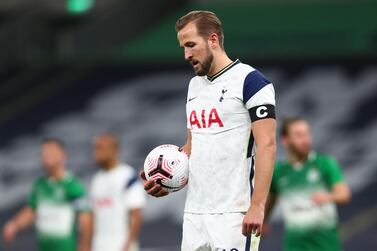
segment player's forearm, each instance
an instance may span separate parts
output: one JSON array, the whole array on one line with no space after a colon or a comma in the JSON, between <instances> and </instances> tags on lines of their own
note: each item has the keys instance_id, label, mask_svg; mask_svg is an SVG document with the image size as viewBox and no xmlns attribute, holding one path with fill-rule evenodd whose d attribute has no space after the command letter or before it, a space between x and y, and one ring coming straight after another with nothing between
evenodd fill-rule
<instances>
[{"instance_id":1,"label":"player's forearm","mask_svg":"<svg viewBox=\"0 0 377 251\"><path fill-rule=\"evenodd\" d=\"M137 240L141 228L142 222L142 210L140 209L136 209L131 212L131 221L129 234L127 240L127 245L132 245L130 244Z\"/></svg>"},{"instance_id":2,"label":"player's forearm","mask_svg":"<svg viewBox=\"0 0 377 251\"><path fill-rule=\"evenodd\" d=\"M83 232L80 234L80 238L78 250L81 251L90 251L91 245L91 240L92 234L88 232Z\"/></svg>"},{"instance_id":3,"label":"player's forearm","mask_svg":"<svg viewBox=\"0 0 377 251\"><path fill-rule=\"evenodd\" d=\"M93 230L92 221L92 216L90 213L86 212L84 213L80 213L79 218L80 237L79 242L78 250L81 251L89 251L91 246L91 242Z\"/></svg>"},{"instance_id":4,"label":"player's forearm","mask_svg":"<svg viewBox=\"0 0 377 251\"><path fill-rule=\"evenodd\" d=\"M192 154L191 153L191 140L192 136L191 134L191 130L188 129L187 132L187 139L186 143L180 148L188 155Z\"/></svg>"},{"instance_id":5,"label":"player's forearm","mask_svg":"<svg viewBox=\"0 0 377 251\"><path fill-rule=\"evenodd\" d=\"M331 193L331 200L337 204L344 204L348 203L351 199L351 193L349 188L347 184L343 183L339 183L334 186Z\"/></svg>"},{"instance_id":6,"label":"player's forearm","mask_svg":"<svg viewBox=\"0 0 377 251\"><path fill-rule=\"evenodd\" d=\"M272 140L266 144L257 146L255 161L255 170L254 185L254 189L251 201L252 204L259 207L263 207L264 209L269 192L273 171L274 162L275 158L276 150L276 144L274 140Z\"/></svg>"},{"instance_id":7,"label":"player's forearm","mask_svg":"<svg viewBox=\"0 0 377 251\"><path fill-rule=\"evenodd\" d=\"M18 229L16 230L20 230L24 229L32 224L34 220L34 210L28 206L24 208L12 219L9 221Z\"/></svg>"}]
</instances>

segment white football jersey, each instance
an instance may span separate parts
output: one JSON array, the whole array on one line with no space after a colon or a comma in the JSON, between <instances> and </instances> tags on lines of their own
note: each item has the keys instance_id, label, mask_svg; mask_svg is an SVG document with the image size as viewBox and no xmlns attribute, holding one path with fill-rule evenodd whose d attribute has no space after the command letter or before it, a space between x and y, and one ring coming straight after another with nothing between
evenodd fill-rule
<instances>
[{"instance_id":1,"label":"white football jersey","mask_svg":"<svg viewBox=\"0 0 377 251\"><path fill-rule=\"evenodd\" d=\"M90 196L94 218L94 234L92 244L92 251L99 251L110 250L113 251L121 251L127 240L129 228L129 210L136 208L143 208L145 204L145 194L141 183L135 170L131 167L125 164L120 164L109 171L101 170L96 173L92 181L90 189Z\"/></svg>"},{"instance_id":2,"label":"white football jersey","mask_svg":"<svg viewBox=\"0 0 377 251\"><path fill-rule=\"evenodd\" d=\"M273 85L261 73L250 66L236 60L211 78L204 76L197 76L191 79L189 86L186 106L187 118L187 126L192 132L192 146L190 160L188 190L186 201L185 212L190 213L213 213L246 212L249 207L252 190L252 181L254 173L254 143L251 128L252 121L267 118L275 118L274 108L275 104L275 97Z\"/></svg>"}]
</instances>

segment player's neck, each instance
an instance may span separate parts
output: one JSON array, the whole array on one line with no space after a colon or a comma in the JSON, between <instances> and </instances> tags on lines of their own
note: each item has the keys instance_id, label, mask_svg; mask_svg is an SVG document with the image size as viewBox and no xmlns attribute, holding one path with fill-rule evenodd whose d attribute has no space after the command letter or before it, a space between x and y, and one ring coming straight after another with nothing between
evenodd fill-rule
<instances>
[{"instance_id":1,"label":"player's neck","mask_svg":"<svg viewBox=\"0 0 377 251\"><path fill-rule=\"evenodd\" d=\"M227 66L233 62L227 55L226 53L222 51L217 55L214 56L214 61L213 59L212 65L207 75L210 77L213 76L219 72Z\"/></svg>"},{"instance_id":2,"label":"player's neck","mask_svg":"<svg viewBox=\"0 0 377 251\"><path fill-rule=\"evenodd\" d=\"M59 180L63 178L64 178L65 174L65 166L63 165L58 167L57 166L56 170L55 170L48 175L50 179L55 180Z\"/></svg>"},{"instance_id":3,"label":"player's neck","mask_svg":"<svg viewBox=\"0 0 377 251\"><path fill-rule=\"evenodd\" d=\"M297 164L301 164L305 163L308 159L308 154L305 154L303 155L292 152L289 152L288 155L288 159L289 163L294 164L292 165Z\"/></svg>"},{"instance_id":4,"label":"player's neck","mask_svg":"<svg viewBox=\"0 0 377 251\"><path fill-rule=\"evenodd\" d=\"M118 160L116 159L112 159L110 160L106 163L103 165L103 169L106 171L110 171L117 167L118 165Z\"/></svg>"}]
</instances>

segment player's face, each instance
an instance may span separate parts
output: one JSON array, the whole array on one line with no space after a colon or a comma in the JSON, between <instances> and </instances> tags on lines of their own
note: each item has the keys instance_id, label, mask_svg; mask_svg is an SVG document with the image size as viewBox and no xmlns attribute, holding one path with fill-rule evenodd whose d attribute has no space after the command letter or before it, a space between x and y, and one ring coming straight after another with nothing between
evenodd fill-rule
<instances>
[{"instance_id":1,"label":"player's face","mask_svg":"<svg viewBox=\"0 0 377 251\"><path fill-rule=\"evenodd\" d=\"M94 140L93 149L93 157L96 163L101 167L105 167L109 162L115 158L116 158L117 151L113 141L106 137L99 137Z\"/></svg>"},{"instance_id":2,"label":"player's face","mask_svg":"<svg viewBox=\"0 0 377 251\"><path fill-rule=\"evenodd\" d=\"M177 35L180 47L184 49L184 56L187 61L191 64L193 68L195 73L199 76L203 76L208 74L212 65L213 59L213 54L210 49L209 42L199 35L195 23L191 22L192 23L187 24L184 28L179 31Z\"/></svg>"},{"instance_id":3,"label":"player's face","mask_svg":"<svg viewBox=\"0 0 377 251\"><path fill-rule=\"evenodd\" d=\"M297 121L290 125L289 128L287 137L284 139L286 147L291 151L301 156L305 156L310 153L312 141L311 137L310 128L307 122L303 121Z\"/></svg>"},{"instance_id":4,"label":"player's face","mask_svg":"<svg viewBox=\"0 0 377 251\"><path fill-rule=\"evenodd\" d=\"M66 159L66 155L64 150L58 145L54 143L50 142L52 143L45 143L42 145L41 152L41 157L42 163L44 167L48 173L54 172L56 168L63 166Z\"/></svg>"}]
</instances>

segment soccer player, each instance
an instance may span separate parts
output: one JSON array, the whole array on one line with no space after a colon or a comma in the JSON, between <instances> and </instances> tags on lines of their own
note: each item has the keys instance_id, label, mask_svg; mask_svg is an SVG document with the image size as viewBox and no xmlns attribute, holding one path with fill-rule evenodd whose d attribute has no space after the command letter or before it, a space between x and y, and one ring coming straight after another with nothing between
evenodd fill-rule
<instances>
[{"instance_id":1,"label":"soccer player","mask_svg":"<svg viewBox=\"0 0 377 251\"><path fill-rule=\"evenodd\" d=\"M340 251L341 247L338 232L338 225L336 205L349 202L351 196L349 188L345 182L339 166L337 162L334 158L314 152L311 148L311 137L309 125L303 118L292 118L284 121L282 126L281 137L283 146L287 149L288 153L287 159L276 164L271 187L271 191L266 208L266 219L275 203L277 198L281 199L285 226L284 249L286 251Z\"/></svg>"},{"instance_id":2,"label":"soccer player","mask_svg":"<svg viewBox=\"0 0 377 251\"><path fill-rule=\"evenodd\" d=\"M143 188L134 169L128 165L120 162L118 158L119 143L117 137L111 134L107 133L94 138L93 153L95 162L100 166L101 170L97 172L92 181L90 190L90 194L94 220L94 233L92 245L92 251L138 251L138 244L137 240L140 227L142 223L142 209L145 204L145 196Z\"/></svg>"},{"instance_id":3,"label":"soccer player","mask_svg":"<svg viewBox=\"0 0 377 251\"><path fill-rule=\"evenodd\" d=\"M186 107L187 115L187 142L181 149L190 156L188 191L186 200L183 229L182 251L204 251L208 250L231 251L249 251L252 233L259 236L263 225L265 207L271 180L276 149L275 132L275 98L273 85L262 73L239 60L230 60L224 49L224 36L221 21L214 13L207 11L192 11L179 19L176 24L177 37L185 58L192 66L197 76L193 77L189 83ZM144 183L144 188L149 194L158 197L168 194L156 181L151 180ZM252 242L258 243L259 237L253 236ZM256 244L253 250L259 249ZM142 179L146 175L141 173Z\"/></svg>"},{"instance_id":4,"label":"soccer player","mask_svg":"<svg viewBox=\"0 0 377 251\"><path fill-rule=\"evenodd\" d=\"M66 154L64 144L58 139L50 138L43 141L41 149L41 156L46 175L37 179L34 184L26 206L14 217L7 222L3 230L3 236L6 241L11 241L15 238L17 233L35 222L37 233L37 242L39 251L90 251L90 217L86 200L85 188L79 180L65 169ZM80 242L77 248L76 243L76 227L78 221L80 233Z\"/></svg>"}]
</instances>

